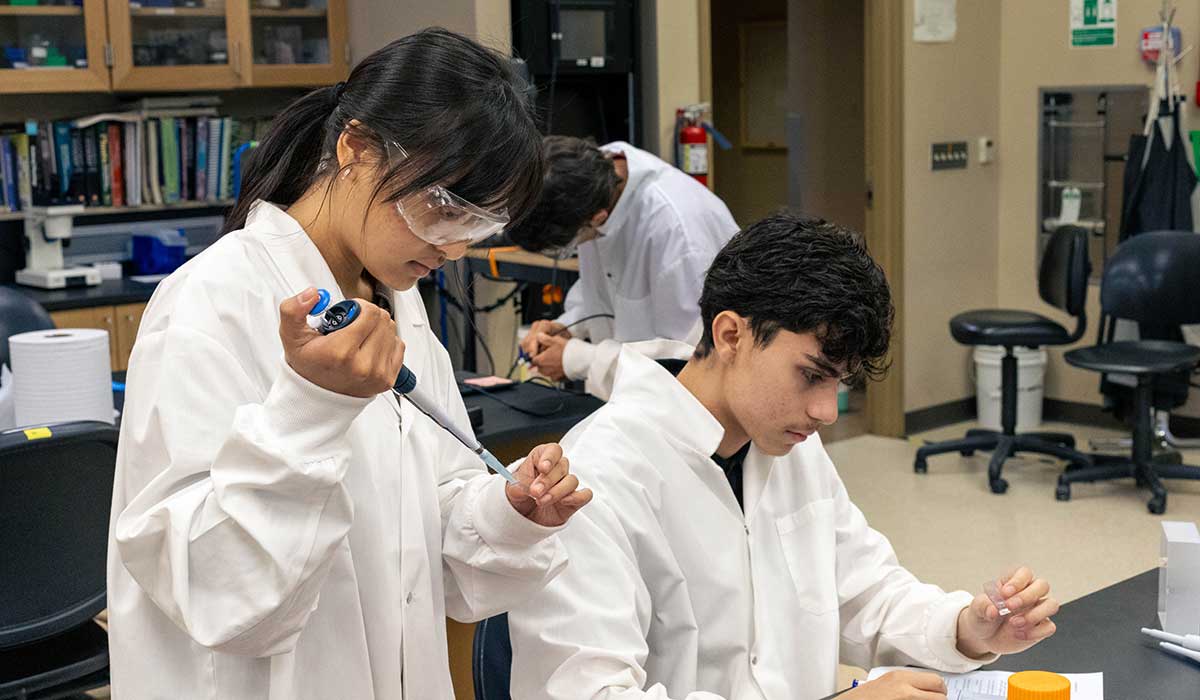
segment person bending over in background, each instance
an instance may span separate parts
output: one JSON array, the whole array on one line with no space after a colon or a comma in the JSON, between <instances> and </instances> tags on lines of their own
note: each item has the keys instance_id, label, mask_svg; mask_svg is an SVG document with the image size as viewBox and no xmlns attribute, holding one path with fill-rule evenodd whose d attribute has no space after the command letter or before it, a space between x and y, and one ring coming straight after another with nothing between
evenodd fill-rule
<instances>
[{"instance_id":1,"label":"person bending over in background","mask_svg":"<svg viewBox=\"0 0 1200 700\"><path fill-rule=\"evenodd\" d=\"M619 141L599 147L587 140L563 136L547 136L544 140L547 163L540 200L527 220L507 232L511 240L526 249L565 258L579 251L580 278L567 293L564 314L555 321L536 321L520 345L540 374L557 381L565 378L586 380L588 391L604 398L611 384L611 370L622 343L655 339L690 340L693 344L698 337L699 310L697 303L705 271L720 249L739 229L724 203L696 180L652 154Z\"/></svg>"}]
</instances>

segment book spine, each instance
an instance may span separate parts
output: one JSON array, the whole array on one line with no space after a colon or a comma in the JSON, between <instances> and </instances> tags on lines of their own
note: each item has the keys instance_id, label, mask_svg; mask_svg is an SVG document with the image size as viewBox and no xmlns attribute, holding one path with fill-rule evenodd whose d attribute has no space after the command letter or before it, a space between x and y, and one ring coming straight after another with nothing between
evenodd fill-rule
<instances>
[{"instance_id":1,"label":"book spine","mask_svg":"<svg viewBox=\"0 0 1200 700\"><path fill-rule=\"evenodd\" d=\"M95 126L95 135L98 159L100 187L100 202L105 206L111 207L113 203L112 194L111 166L107 125L102 123Z\"/></svg>"}]
</instances>

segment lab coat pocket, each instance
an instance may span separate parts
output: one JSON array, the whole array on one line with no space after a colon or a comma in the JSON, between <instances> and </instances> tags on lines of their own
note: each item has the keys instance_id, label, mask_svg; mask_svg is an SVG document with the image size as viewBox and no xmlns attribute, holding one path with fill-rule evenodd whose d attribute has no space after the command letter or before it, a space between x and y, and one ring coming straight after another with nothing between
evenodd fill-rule
<instances>
[{"instance_id":1,"label":"lab coat pocket","mask_svg":"<svg viewBox=\"0 0 1200 700\"><path fill-rule=\"evenodd\" d=\"M799 511L777 518L776 524L785 561L796 592L799 608L816 615L820 615L838 609L838 598L836 588L836 535L834 525L834 500L827 499L810 503Z\"/></svg>"},{"instance_id":2,"label":"lab coat pocket","mask_svg":"<svg viewBox=\"0 0 1200 700\"><path fill-rule=\"evenodd\" d=\"M648 295L635 298L614 294L614 338L621 342L627 342L649 340L657 337L654 326L653 302Z\"/></svg>"}]
</instances>

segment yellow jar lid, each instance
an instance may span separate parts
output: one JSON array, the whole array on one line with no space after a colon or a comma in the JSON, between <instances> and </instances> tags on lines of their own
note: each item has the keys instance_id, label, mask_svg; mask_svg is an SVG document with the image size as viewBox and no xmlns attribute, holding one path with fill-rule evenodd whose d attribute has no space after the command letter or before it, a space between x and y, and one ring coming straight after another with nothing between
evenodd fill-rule
<instances>
[{"instance_id":1,"label":"yellow jar lid","mask_svg":"<svg viewBox=\"0 0 1200 700\"><path fill-rule=\"evenodd\" d=\"M1042 671L1026 671L1017 673L1009 677L1007 700L1070 700L1071 683L1068 679L1058 674Z\"/></svg>"}]
</instances>

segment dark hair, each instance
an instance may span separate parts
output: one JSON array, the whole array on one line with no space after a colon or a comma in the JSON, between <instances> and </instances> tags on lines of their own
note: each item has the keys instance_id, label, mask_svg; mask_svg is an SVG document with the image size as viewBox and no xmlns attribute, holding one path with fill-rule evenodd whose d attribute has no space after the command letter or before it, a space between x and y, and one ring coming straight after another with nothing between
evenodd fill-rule
<instances>
[{"instance_id":1,"label":"dark hair","mask_svg":"<svg viewBox=\"0 0 1200 700\"><path fill-rule=\"evenodd\" d=\"M591 139L552 135L543 139L546 165L540 198L530 215L522 224L510 225L506 233L512 241L526 250L537 252L569 244L583 225L590 221L596 213L611 206L620 181L613 164Z\"/></svg>"},{"instance_id":2,"label":"dark hair","mask_svg":"<svg viewBox=\"0 0 1200 700\"><path fill-rule=\"evenodd\" d=\"M442 185L464 199L483 207L506 206L514 222L527 213L536 199L542 179L541 139L520 79L508 59L463 36L434 27L397 40L361 60L344 83L314 90L287 107L273 120L269 134L254 151L243 177L239 199L226 219L225 231L242 228L256 199L289 206L321 178L335 174L337 141L344 129L358 129L375 144L382 160L385 139L400 144L411 156L389 164L373 195L390 201L432 185Z\"/></svg>"},{"instance_id":3,"label":"dark hair","mask_svg":"<svg viewBox=\"0 0 1200 700\"><path fill-rule=\"evenodd\" d=\"M882 269L871 257L860 234L824 220L783 212L769 216L736 234L718 254L707 273L699 305L705 329L695 353L698 358L706 357L713 349L712 322L719 313L728 309L748 319L757 345L768 345L780 330L816 334L824 356L836 366L845 362L849 379L855 383L882 378L887 368L886 358L895 314L890 289Z\"/></svg>"}]
</instances>

